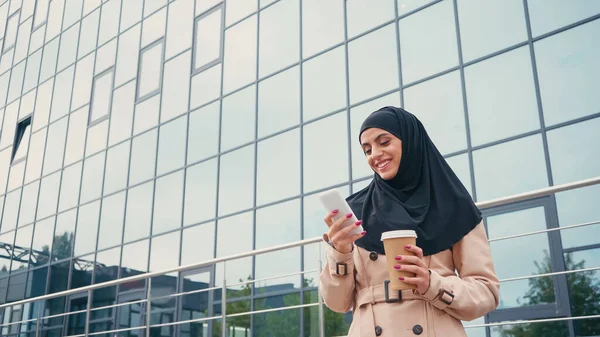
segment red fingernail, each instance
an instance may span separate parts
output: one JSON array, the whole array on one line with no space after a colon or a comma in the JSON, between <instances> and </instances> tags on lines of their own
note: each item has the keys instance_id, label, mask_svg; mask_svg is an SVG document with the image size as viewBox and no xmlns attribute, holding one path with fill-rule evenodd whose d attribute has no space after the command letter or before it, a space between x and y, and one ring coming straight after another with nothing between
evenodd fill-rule
<instances>
[{"instance_id":1,"label":"red fingernail","mask_svg":"<svg viewBox=\"0 0 600 337\"><path fill-rule=\"evenodd\" d=\"M395 259L397 260L401 260L401 256L396 256Z\"/></svg>"},{"instance_id":2,"label":"red fingernail","mask_svg":"<svg viewBox=\"0 0 600 337\"><path fill-rule=\"evenodd\" d=\"M333 210L332 212L333 214L337 214L338 212L337 208L336 210Z\"/></svg>"},{"instance_id":3,"label":"red fingernail","mask_svg":"<svg viewBox=\"0 0 600 337\"><path fill-rule=\"evenodd\" d=\"M403 281L404 279L404 277L399 277L399 280Z\"/></svg>"},{"instance_id":4,"label":"red fingernail","mask_svg":"<svg viewBox=\"0 0 600 337\"><path fill-rule=\"evenodd\" d=\"M360 220L356 222L356 226L360 226L362 224L362 220Z\"/></svg>"},{"instance_id":5,"label":"red fingernail","mask_svg":"<svg viewBox=\"0 0 600 337\"><path fill-rule=\"evenodd\" d=\"M366 231L363 231L361 234L363 237L366 233Z\"/></svg>"},{"instance_id":6,"label":"red fingernail","mask_svg":"<svg viewBox=\"0 0 600 337\"><path fill-rule=\"evenodd\" d=\"M399 270L401 267L400 265L395 265L394 268Z\"/></svg>"},{"instance_id":7,"label":"red fingernail","mask_svg":"<svg viewBox=\"0 0 600 337\"><path fill-rule=\"evenodd\" d=\"M408 245L404 247L407 249L411 249L411 245Z\"/></svg>"},{"instance_id":8,"label":"red fingernail","mask_svg":"<svg viewBox=\"0 0 600 337\"><path fill-rule=\"evenodd\" d=\"M346 215L346 218L351 218L352 217L352 213L350 213Z\"/></svg>"}]
</instances>

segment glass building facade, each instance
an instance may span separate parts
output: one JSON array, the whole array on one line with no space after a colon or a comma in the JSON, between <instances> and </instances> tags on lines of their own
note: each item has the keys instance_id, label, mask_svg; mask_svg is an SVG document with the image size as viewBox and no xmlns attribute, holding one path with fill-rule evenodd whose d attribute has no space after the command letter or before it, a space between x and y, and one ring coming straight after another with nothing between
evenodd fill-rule
<instances>
[{"instance_id":1,"label":"glass building facade","mask_svg":"<svg viewBox=\"0 0 600 337\"><path fill-rule=\"evenodd\" d=\"M318 236L325 232L324 213L315 194L336 186L346 195L367 185L372 176L356 139L360 123L370 112L384 105L402 106L421 118L434 142L477 202L598 176L600 172L600 0L514 0L276 0L4 0L0 6L0 304ZM485 210L485 220L499 277L504 281L499 309L469 325L507 320L600 315L600 270L526 279L535 274L600 267L600 224L500 241L504 237L600 220L600 185ZM227 314L317 302L319 247L315 244L152 279L156 295L227 285ZM227 321L231 336L318 336L318 309L313 307L238 316ZM468 329L469 336L600 336L600 319L580 320ZM220 315L222 292L218 290L152 303L152 324ZM0 310L0 322L7 323L35 317L41 308L46 315L86 309L87 294L48 300L43 307L30 304ZM137 303L93 313L90 332L143 325L144 308ZM135 282L93 292L92 308L144 299L147 282ZM221 332L220 320L151 329L152 336L217 336ZM42 337L84 333L82 315L44 319ZM351 316L324 311L326 337L346 335ZM1 336L34 336L35 325L24 324L1 328ZM121 334L141 336L141 329ZM260 282L235 285L251 278Z\"/></svg>"}]
</instances>

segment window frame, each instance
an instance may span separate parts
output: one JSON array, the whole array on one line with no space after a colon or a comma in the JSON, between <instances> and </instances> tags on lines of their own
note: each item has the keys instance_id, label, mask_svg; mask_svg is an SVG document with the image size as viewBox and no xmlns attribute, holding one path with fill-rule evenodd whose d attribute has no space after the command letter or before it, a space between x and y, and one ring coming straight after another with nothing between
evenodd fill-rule
<instances>
[{"instance_id":1,"label":"window frame","mask_svg":"<svg viewBox=\"0 0 600 337\"><path fill-rule=\"evenodd\" d=\"M111 67L94 76L92 80L92 86L90 95L90 99L88 117L88 127L91 127L104 121L110 119L112 112L112 108L114 92L115 76L115 66L111 66ZM109 96L108 111L106 115L103 115L95 119L92 119L93 112L94 106L93 104L95 95L96 86L98 81L102 78L111 74L112 72L112 79L110 85L109 92Z\"/></svg>"},{"instance_id":2,"label":"window frame","mask_svg":"<svg viewBox=\"0 0 600 337\"><path fill-rule=\"evenodd\" d=\"M30 138L32 133L33 135L32 126L32 119L33 115L31 114L18 121L17 123L14 135L12 151L11 156L11 165L15 165L27 159L29 147L23 157L17 158L15 161L15 155L16 155L21 144L23 140L24 135L28 127L30 131ZM25 141L29 142L29 138Z\"/></svg>"},{"instance_id":3,"label":"window frame","mask_svg":"<svg viewBox=\"0 0 600 337\"><path fill-rule=\"evenodd\" d=\"M223 45L224 39L224 31L225 27L224 20L225 22L224 5L222 1L220 4L218 4L204 12L194 18L192 42L191 75L195 75L218 64L222 62L223 58L223 53L224 49ZM197 46L198 28L198 23L202 20L220 10L221 12L221 21L219 33L219 56L215 59L204 64L196 68L196 57L198 45Z\"/></svg>"},{"instance_id":4,"label":"window frame","mask_svg":"<svg viewBox=\"0 0 600 337\"><path fill-rule=\"evenodd\" d=\"M160 93L162 89L163 81L163 77L165 58L165 38L161 37L139 50L138 63L136 86L135 104L140 103ZM145 53L152 49L160 46L160 52L161 58L160 62L159 71L158 88L145 94L140 97L140 89L142 74L143 57Z\"/></svg>"}]
</instances>

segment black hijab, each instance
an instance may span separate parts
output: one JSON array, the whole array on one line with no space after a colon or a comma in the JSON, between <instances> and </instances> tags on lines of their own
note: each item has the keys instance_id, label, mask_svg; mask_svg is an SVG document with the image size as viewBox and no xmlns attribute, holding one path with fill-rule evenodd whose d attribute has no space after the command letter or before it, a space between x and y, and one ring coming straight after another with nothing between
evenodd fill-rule
<instances>
[{"instance_id":1,"label":"black hijab","mask_svg":"<svg viewBox=\"0 0 600 337\"><path fill-rule=\"evenodd\" d=\"M379 128L385 130L402 140L402 151L401 164L395 177L389 180L385 180L375 173L372 181L366 188L353 194L346 199L358 219L362 219L366 235L355 242L357 246L381 254L385 254L380 235L385 231L404 229L416 230L417 236L417 246L424 250L424 255L431 255L450 248L477 225L482 219L481 214L466 189L441 155L427 134L421 122L412 114L402 109L393 107L385 107L372 113L363 123L359 136L368 128Z\"/></svg>"}]
</instances>

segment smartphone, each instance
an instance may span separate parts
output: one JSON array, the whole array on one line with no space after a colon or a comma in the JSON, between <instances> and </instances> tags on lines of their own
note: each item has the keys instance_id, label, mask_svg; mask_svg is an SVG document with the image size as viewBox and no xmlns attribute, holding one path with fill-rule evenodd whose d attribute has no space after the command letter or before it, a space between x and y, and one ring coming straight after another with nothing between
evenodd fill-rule
<instances>
[{"instance_id":1,"label":"smartphone","mask_svg":"<svg viewBox=\"0 0 600 337\"><path fill-rule=\"evenodd\" d=\"M352 217L346 222L345 221L345 226L351 225L355 227L355 224L358 220L352 211L345 199L341 194L338 189L332 189L327 191L326 191L319 194L319 198L326 211L330 212L337 209L338 213L332 218L334 222L335 221L340 218L345 216L350 213L352 213ZM350 233L354 234L360 234L363 230L363 226L359 226Z\"/></svg>"}]
</instances>

